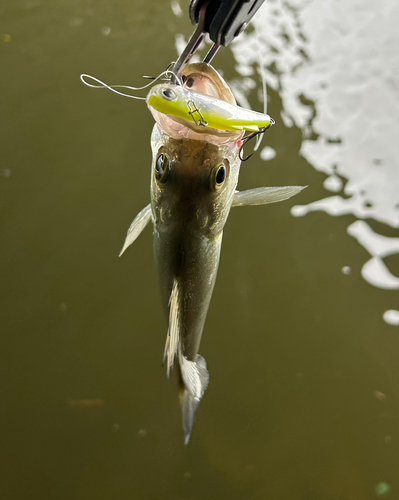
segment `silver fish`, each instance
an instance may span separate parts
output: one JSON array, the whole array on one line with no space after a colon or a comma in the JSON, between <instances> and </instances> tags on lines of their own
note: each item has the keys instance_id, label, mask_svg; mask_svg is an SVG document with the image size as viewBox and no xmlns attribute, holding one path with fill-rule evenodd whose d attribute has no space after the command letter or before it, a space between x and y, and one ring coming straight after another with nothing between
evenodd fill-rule
<instances>
[{"instance_id":1,"label":"silver fish","mask_svg":"<svg viewBox=\"0 0 399 500\"><path fill-rule=\"evenodd\" d=\"M153 157L151 175L151 203L138 214L129 228L121 254L131 245L151 220L153 224L154 251L163 305L169 324L164 352L164 360L168 376L176 361L185 445L189 442L197 407L210 381L205 359L198 353L202 334L217 274L224 226L232 206L258 205L282 201L298 193L304 188L298 186L280 187L264 187L241 192L236 191L241 161L239 157L240 139L224 143L224 138L207 136L207 141L190 138L190 132L173 122L173 118L161 116L152 132L151 143ZM196 75L198 86L203 85L205 80L213 95L217 95L221 99L232 102L232 95L224 81L213 68L200 63L189 65L185 70L186 75ZM191 87L196 85L190 79ZM173 130L167 130L170 124Z\"/></svg>"}]
</instances>

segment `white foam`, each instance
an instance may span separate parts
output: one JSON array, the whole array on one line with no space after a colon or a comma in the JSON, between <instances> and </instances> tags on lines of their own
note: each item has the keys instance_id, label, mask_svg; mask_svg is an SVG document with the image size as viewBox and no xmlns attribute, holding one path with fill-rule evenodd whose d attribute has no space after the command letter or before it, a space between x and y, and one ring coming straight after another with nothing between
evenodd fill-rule
<instances>
[{"instance_id":1,"label":"white foam","mask_svg":"<svg viewBox=\"0 0 399 500\"><path fill-rule=\"evenodd\" d=\"M399 311L395 310L388 310L384 312L383 317L384 321L388 324L393 325L399 325Z\"/></svg>"}]
</instances>

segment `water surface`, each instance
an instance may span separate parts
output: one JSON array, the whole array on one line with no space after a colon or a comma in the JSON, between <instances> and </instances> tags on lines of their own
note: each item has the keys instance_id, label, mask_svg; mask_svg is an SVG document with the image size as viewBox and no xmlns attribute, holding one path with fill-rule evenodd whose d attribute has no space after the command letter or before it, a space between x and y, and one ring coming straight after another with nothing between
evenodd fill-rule
<instances>
[{"instance_id":1,"label":"water surface","mask_svg":"<svg viewBox=\"0 0 399 500\"><path fill-rule=\"evenodd\" d=\"M268 185L309 184L308 189L292 200L275 205L233 209L226 227L219 274L201 346L211 373L210 386L201 404L190 445L184 448L175 380L167 381L161 364L166 328L160 304L152 254L151 230L146 230L120 260L117 256L131 220L149 201L151 116L144 104L82 86L79 73L90 73L109 83L141 84L143 74L159 74L175 56L176 39L191 32L185 4L181 18L168 2L118 2L17 0L1 6L0 61L1 150L0 159L2 390L1 421L2 497L9 499L71 499L276 500L373 499L378 495L397 496L399 463L398 380L399 330L384 312L398 310L398 201L397 146L398 77L396 3L295 1L269 3L258 13L259 41L251 29L229 50L221 50L214 63L253 108L260 109L257 44L261 45L269 89L268 111L278 122L266 135L267 150L242 166L239 189ZM364 265L375 257L370 272Z\"/></svg>"}]
</instances>

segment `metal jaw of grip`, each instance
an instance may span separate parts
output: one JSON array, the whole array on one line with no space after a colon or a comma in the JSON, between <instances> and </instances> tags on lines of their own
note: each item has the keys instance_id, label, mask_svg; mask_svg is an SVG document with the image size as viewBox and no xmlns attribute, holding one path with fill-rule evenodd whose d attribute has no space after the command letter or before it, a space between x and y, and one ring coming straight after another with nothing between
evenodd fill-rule
<instances>
[{"instance_id":1,"label":"metal jaw of grip","mask_svg":"<svg viewBox=\"0 0 399 500\"><path fill-rule=\"evenodd\" d=\"M245 29L247 25L264 1L265 0L191 0L189 11L190 18L193 24L197 26L186 47L174 65L172 71L175 76L175 82L178 81L183 70L193 55L198 49L207 32L214 44L204 59L205 63L209 64L221 46L226 46Z\"/></svg>"},{"instance_id":2,"label":"metal jaw of grip","mask_svg":"<svg viewBox=\"0 0 399 500\"><path fill-rule=\"evenodd\" d=\"M189 11L190 18L193 24L199 23L200 13L203 6L207 3L204 21L204 31L209 34L212 41L218 45L227 46L236 37L242 32L265 0L191 0Z\"/></svg>"},{"instance_id":3,"label":"metal jaw of grip","mask_svg":"<svg viewBox=\"0 0 399 500\"><path fill-rule=\"evenodd\" d=\"M199 47L204 38L206 34L204 31L205 15L207 4L203 2L203 4L200 8L198 14L198 23L197 27L184 50L181 54L176 62L173 66L172 70L175 76L179 77L184 68Z\"/></svg>"}]
</instances>

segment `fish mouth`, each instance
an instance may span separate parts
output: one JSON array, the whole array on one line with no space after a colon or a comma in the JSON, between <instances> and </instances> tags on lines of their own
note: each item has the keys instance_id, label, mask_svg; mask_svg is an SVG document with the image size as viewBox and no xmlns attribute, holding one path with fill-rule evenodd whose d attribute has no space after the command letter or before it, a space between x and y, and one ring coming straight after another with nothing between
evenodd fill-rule
<instances>
[{"instance_id":1,"label":"fish mouth","mask_svg":"<svg viewBox=\"0 0 399 500\"><path fill-rule=\"evenodd\" d=\"M236 104L235 98L227 84L220 74L211 66L201 62L187 65L182 73L181 78L183 83L183 87L209 96L214 97L234 105Z\"/></svg>"},{"instance_id":2,"label":"fish mouth","mask_svg":"<svg viewBox=\"0 0 399 500\"><path fill-rule=\"evenodd\" d=\"M193 114L193 121L183 119L162 113L149 106L149 108L155 120L162 132L175 139L188 139L205 141L215 145L229 144L234 145L243 137L245 131L231 131L214 129L205 125L198 117L201 116L200 112ZM182 73L181 78L184 88L212 97L219 99L233 105L236 105L236 101L230 89L225 81L222 77L213 67L202 62L189 64L185 67Z\"/></svg>"}]
</instances>

